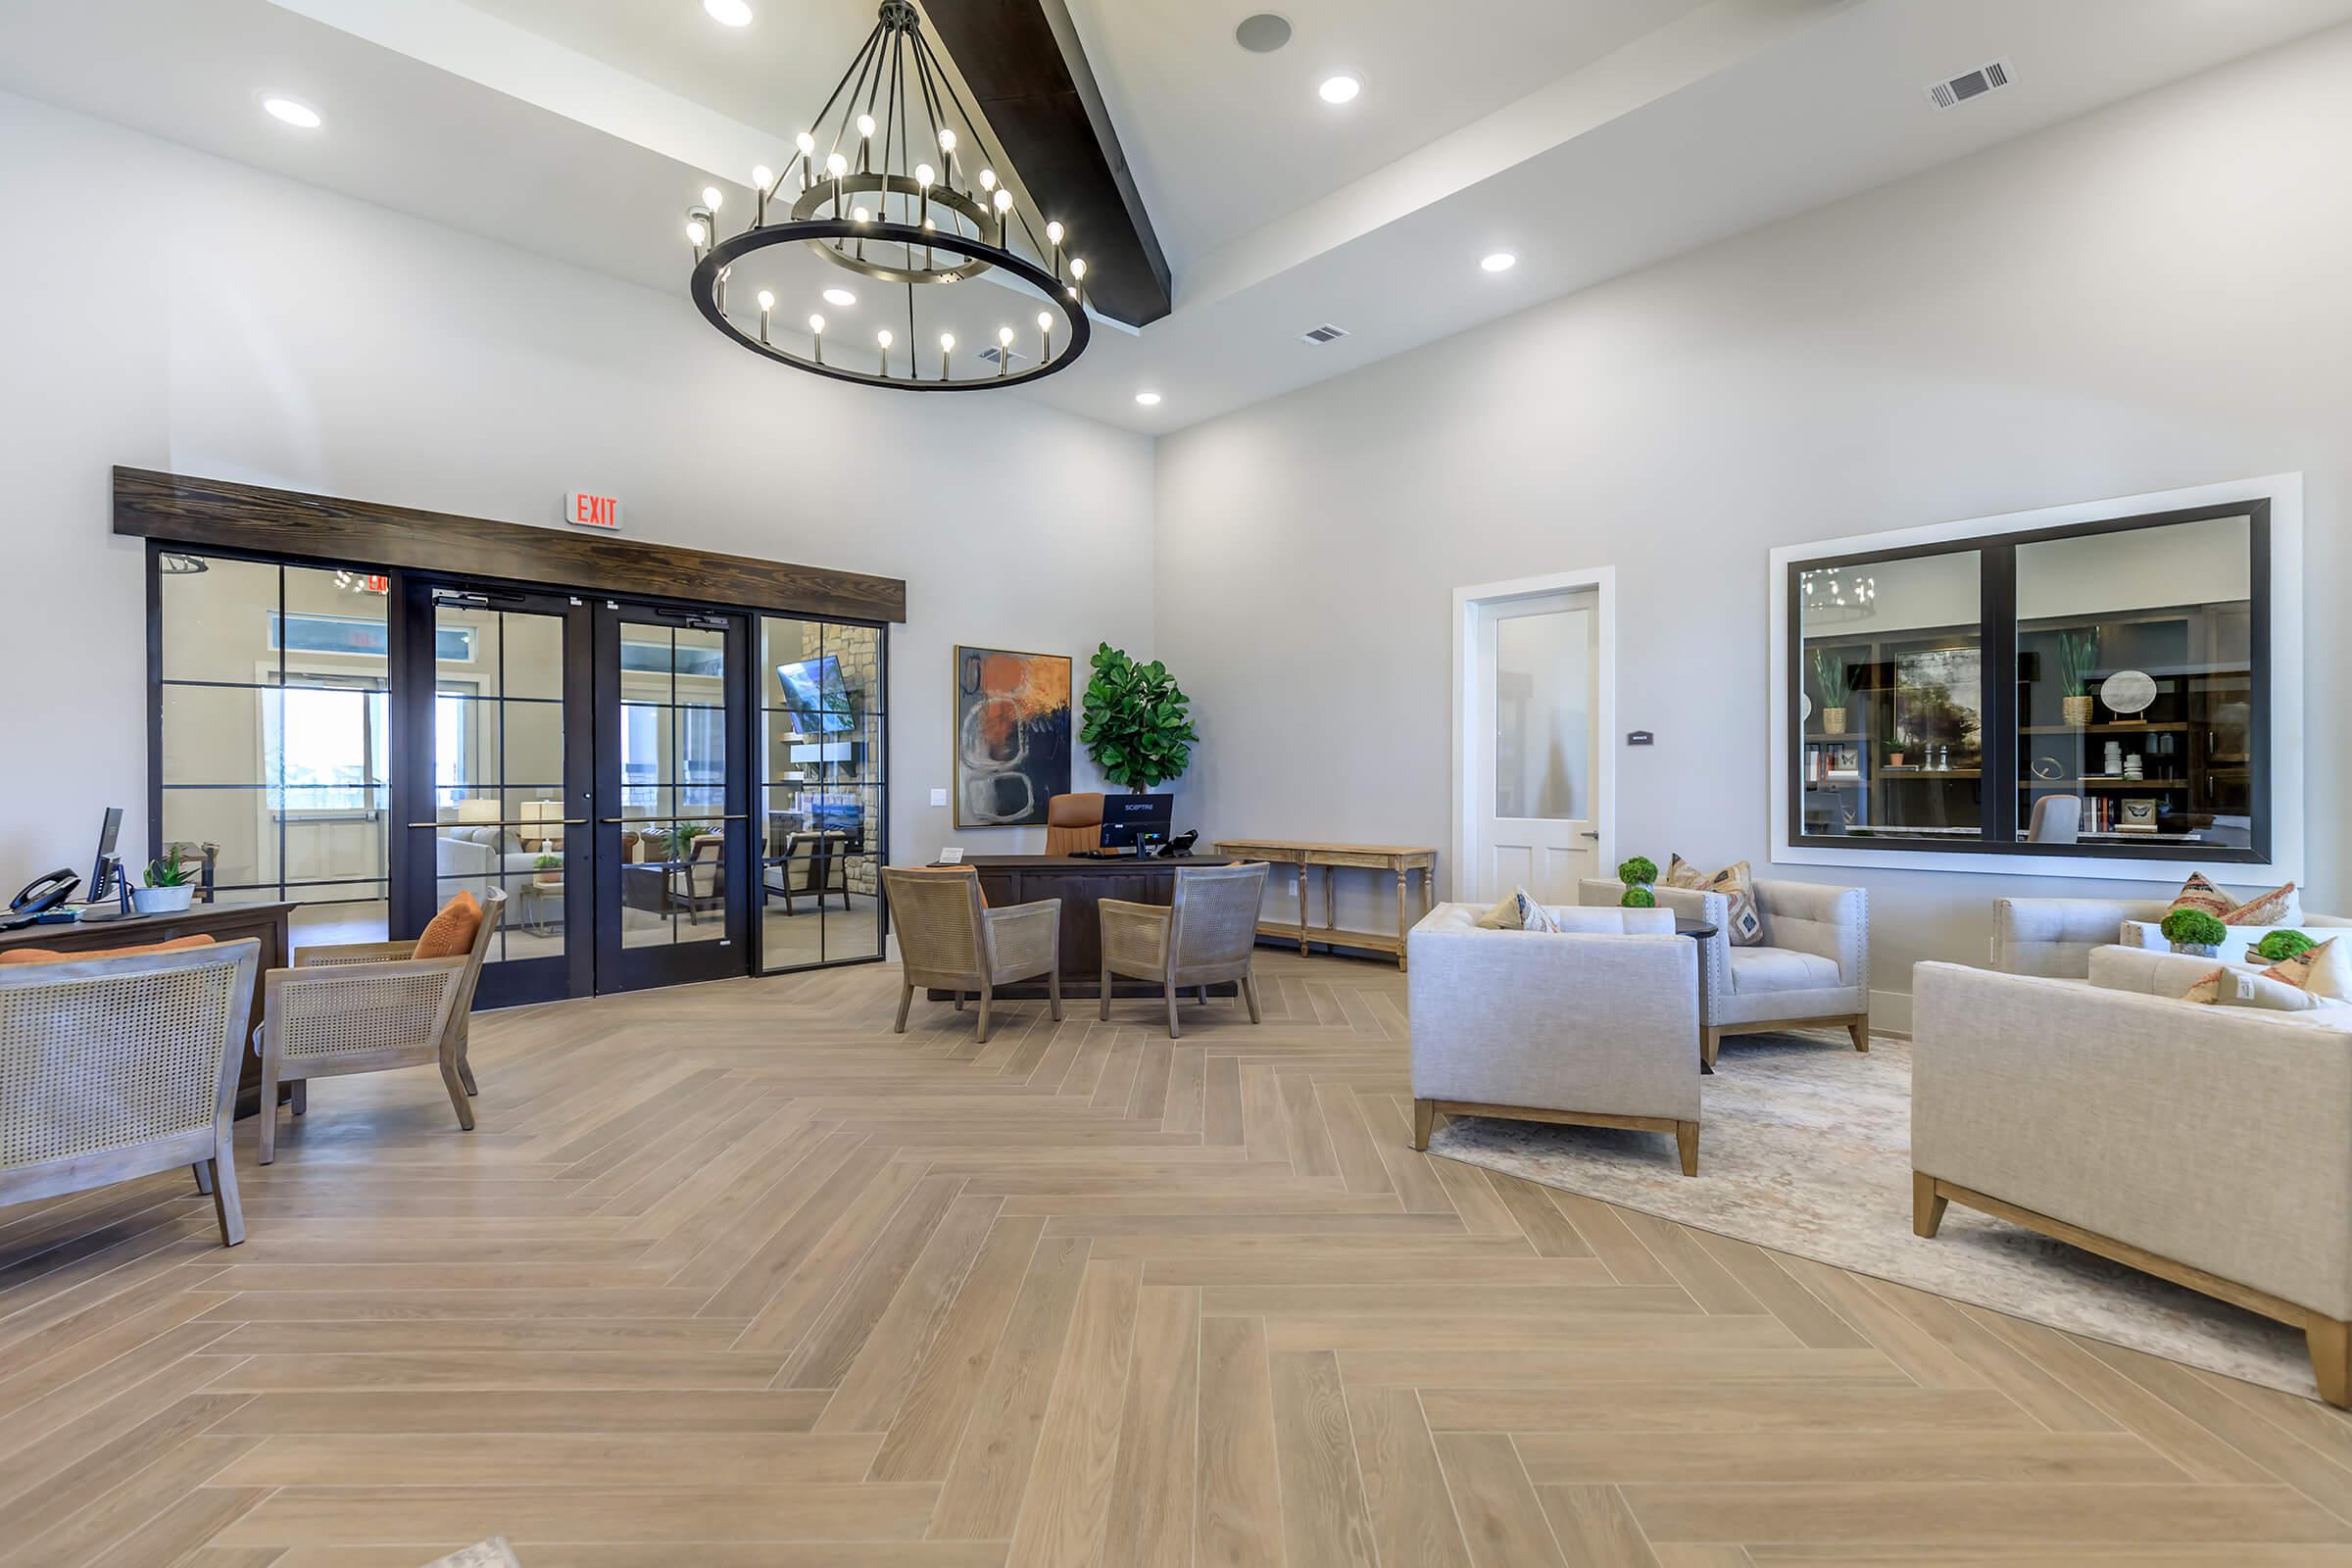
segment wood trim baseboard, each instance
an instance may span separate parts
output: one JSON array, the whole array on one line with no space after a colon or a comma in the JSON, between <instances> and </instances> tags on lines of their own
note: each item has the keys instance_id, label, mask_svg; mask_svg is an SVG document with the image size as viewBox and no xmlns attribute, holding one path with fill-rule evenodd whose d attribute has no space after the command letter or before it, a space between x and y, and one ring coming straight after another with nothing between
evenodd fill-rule
<instances>
[{"instance_id":1,"label":"wood trim baseboard","mask_svg":"<svg viewBox=\"0 0 2352 1568\"><path fill-rule=\"evenodd\" d=\"M895 623L906 621L906 583L899 579L730 555L632 538L508 522L117 466L114 476L113 533L200 548L217 547L286 559L489 579L556 590L673 599L734 608Z\"/></svg>"}]
</instances>

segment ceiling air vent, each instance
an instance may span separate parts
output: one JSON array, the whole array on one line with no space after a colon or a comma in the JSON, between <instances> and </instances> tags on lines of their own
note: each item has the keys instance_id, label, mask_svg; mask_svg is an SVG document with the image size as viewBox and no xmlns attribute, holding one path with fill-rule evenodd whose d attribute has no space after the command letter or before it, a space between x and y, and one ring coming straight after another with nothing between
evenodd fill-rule
<instances>
[{"instance_id":1,"label":"ceiling air vent","mask_svg":"<svg viewBox=\"0 0 2352 1568\"><path fill-rule=\"evenodd\" d=\"M992 365L1004 363L1015 368L1032 358L1015 349L1004 348L992 344L979 351L978 357L982 362Z\"/></svg>"},{"instance_id":2,"label":"ceiling air vent","mask_svg":"<svg viewBox=\"0 0 2352 1568\"><path fill-rule=\"evenodd\" d=\"M1348 330L1331 323L1326 323L1300 333L1300 341L1314 345L1327 344L1349 335Z\"/></svg>"},{"instance_id":3,"label":"ceiling air vent","mask_svg":"<svg viewBox=\"0 0 2352 1568\"><path fill-rule=\"evenodd\" d=\"M1939 110L1947 110L1967 101L2011 84L2014 73L2006 59L1995 61L1957 76L1928 85L1925 90L1934 106Z\"/></svg>"}]
</instances>

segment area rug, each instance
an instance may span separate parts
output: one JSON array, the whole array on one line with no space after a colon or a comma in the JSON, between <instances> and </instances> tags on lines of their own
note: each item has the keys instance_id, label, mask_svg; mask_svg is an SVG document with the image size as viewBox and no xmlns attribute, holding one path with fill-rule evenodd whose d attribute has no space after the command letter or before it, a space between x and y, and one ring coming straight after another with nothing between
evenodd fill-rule
<instances>
[{"instance_id":1,"label":"area rug","mask_svg":"<svg viewBox=\"0 0 2352 1568\"><path fill-rule=\"evenodd\" d=\"M1682 1177L1673 1141L1660 1135L1479 1118L1453 1119L1433 1135L1431 1152L1748 1242L2309 1397L2318 1396L2301 1332L1954 1204L1932 1242L1913 1235L1909 1142L1910 1050L1908 1042L1877 1036L1868 1054L1856 1054L1840 1031L1736 1037L1726 1042L1717 1074L1704 1078L1700 1176Z\"/></svg>"}]
</instances>

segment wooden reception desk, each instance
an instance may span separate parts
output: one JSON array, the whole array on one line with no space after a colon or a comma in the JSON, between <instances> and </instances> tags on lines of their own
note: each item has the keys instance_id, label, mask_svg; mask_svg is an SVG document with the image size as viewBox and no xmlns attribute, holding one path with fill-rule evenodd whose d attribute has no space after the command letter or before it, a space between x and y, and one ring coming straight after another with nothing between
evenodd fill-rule
<instances>
[{"instance_id":1,"label":"wooden reception desk","mask_svg":"<svg viewBox=\"0 0 2352 1568\"><path fill-rule=\"evenodd\" d=\"M1420 915L1426 915L1433 904L1434 848L1267 840L1225 840L1214 845L1219 855L1291 866L1295 870L1298 918L1294 922L1260 921L1259 936L1297 941L1302 954L1318 943L1334 949L1354 949L1393 955L1400 971L1406 964L1405 936L1417 916L1407 917L1407 890L1410 873L1420 872ZM1396 928L1394 934L1338 928L1331 877L1335 869L1359 869L1390 873L1395 877ZM1321 867L1325 917L1320 926L1308 923L1308 867Z\"/></svg>"},{"instance_id":2,"label":"wooden reception desk","mask_svg":"<svg viewBox=\"0 0 2352 1568\"><path fill-rule=\"evenodd\" d=\"M1232 858L1201 857L1171 859L1122 858L1102 859L1042 856L967 856L960 863L977 871L986 903L996 909L1047 899L1061 900L1059 943L1062 995L1097 997L1101 978L1100 901L1103 899L1166 906L1173 902L1174 874L1182 868L1235 864ZM1158 997L1158 983L1118 977L1113 982L1113 996ZM999 988L997 996L1016 999L1045 997L1048 989L1042 980ZM1208 986L1212 996L1236 996L1239 987L1230 982ZM930 1001L951 1000L949 992L932 990Z\"/></svg>"}]
</instances>

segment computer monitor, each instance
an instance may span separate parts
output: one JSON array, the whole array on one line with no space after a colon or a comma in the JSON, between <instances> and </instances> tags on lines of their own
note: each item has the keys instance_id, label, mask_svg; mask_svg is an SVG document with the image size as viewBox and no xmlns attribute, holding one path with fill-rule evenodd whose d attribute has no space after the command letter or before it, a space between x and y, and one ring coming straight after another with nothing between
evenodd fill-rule
<instances>
[{"instance_id":1,"label":"computer monitor","mask_svg":"<svg viewBox=\"0 0 2352 1568\"><path fill-rule=\"evenodd\" d=\"M86 884L83 897L87 903L94 905L116 894L115 880L122 873L116 852L123 808L108 808L105 811L91 874Z\"/></svg>"},{"instance_id":2,"label":"computer monitor","mask_svg":"<svg viewBox=\"0 0 2352 1568\"><path fill-rule=\"evenodd\" d=\"M1105 795L1100 844L1106 849L1134 847L1140 835L1152 835L1162 843L1169 837L1172 821L1173 796L1167 795Z\"/></svg>"}]
</instances>

